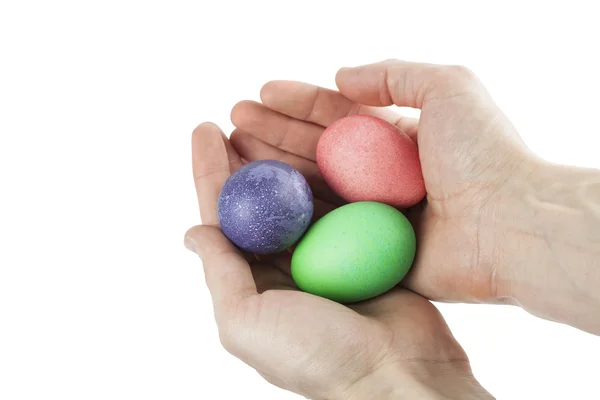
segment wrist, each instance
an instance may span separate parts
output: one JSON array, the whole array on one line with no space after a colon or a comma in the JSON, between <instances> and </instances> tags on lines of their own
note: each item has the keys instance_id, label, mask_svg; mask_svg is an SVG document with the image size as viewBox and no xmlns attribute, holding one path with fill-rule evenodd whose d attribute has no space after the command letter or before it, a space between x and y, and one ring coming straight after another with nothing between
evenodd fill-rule
<instances>
[{"instance_id":1,"label":"wrist","mask_svg":"<svg viewBox=\"0 0 600 400\"><path fill-rule=\"evenodd\" d=\"M494 399L489 393L481 387L471 373L470 367L466 361L456 362L436 362L416 360L400 365L390 365L383 367L357 382L334 398L342 400L389 399L397 400L410 399L437 400L475 400Z\"/></svg>"},{"instance_id":2,"label":"wrist","mask_svg":"<svg viewBox=\"0 0 600 400\"><path fill-rule=\"evenodd\" d=\"M541 160L533 160L528 168L513 184L509 199L498 214L502 217L497 230L498 255L496 263L503 272L498 278L498 293L533 314L541 317L566 323L591 332L600 333L600 320L592 318L600 305L600 229L600 171L552 164Z\"/></svg>"}]
</instances>

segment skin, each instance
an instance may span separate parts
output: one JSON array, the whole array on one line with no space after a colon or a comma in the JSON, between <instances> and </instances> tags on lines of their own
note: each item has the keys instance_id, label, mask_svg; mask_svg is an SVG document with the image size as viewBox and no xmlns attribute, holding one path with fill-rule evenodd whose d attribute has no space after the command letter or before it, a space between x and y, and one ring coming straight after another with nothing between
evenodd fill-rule
<instances>
[{"instance_id":1,"label":"skin","mask_svg":"<svg viewBox=\"0 0 600 400\"><path fill-rule=\"evenodd\" d=\"M529 151L510 122L498 108L475 76L463 67L430 65L393 60L361 67L340 69L336 77L339 92L297 82L277 81L266 83L261 92L262 103L242 101L233 108L231 118L236 128L229 140L214 124L201 124L192 135L194 173L203 225L192 228L186 235L186 245L201 256L223 345L275 385L315 399L383 398L464 399L492 398L474 379L466 356L429 299L456 302L502 303L519 305L531 313L600 334L600 264L600 175L597 171L550 165ZM240 253L220 232L216 215L217 194L228 176L247 161L276 158L293 166L305 175L315 194L316 219L344 202L325 185L315 162L315 150L320 133L337 118L358 113L378 116L398 126L417 143L427 191L427 200L406 212L417 232L418 250L414 266L401 286L377 298L348 307L298 291L289 275L290 252L262 258ZM381 106L392 105L421 108L420 120L405 118Z\"/></svg>"}]
</instances>

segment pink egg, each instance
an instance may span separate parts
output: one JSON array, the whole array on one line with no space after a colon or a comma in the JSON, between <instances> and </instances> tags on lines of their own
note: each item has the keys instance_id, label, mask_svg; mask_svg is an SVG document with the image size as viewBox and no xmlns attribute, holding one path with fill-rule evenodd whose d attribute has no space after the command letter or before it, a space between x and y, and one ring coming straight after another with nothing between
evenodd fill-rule
<instances>
[{"instance_id":1,"label":"pink egg","mask_svg":"<svg viewBox=\"0 0 600 400\"><path fill-rule=\"evenodd\" d=\"M406 134L386 121L375 117L363 115L355 115L337 120L325 130L318 142L317 151L317 162L324 179L333 190L349 202L368 201L376 201L400 208L410 207L422 200L426 193L417 146Z\"/></svg>"}]
</instances>

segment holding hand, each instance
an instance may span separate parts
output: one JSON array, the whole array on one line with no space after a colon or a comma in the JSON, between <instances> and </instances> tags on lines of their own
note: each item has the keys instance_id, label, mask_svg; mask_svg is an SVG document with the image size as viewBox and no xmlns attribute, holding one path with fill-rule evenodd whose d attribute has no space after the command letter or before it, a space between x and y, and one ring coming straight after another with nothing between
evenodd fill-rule
<instances>
[{"instance_id":1,"label":"holding hand","mask_svg":"<svg viewBox=\"0 0 600 400\"><path fill-rule=\"evenodd\" d=\"M299 82L275 81L267 83L261 91L262 104L244 100L234 107L231 117L236 129L231 136L231 143L243 158L249 161L265 158L279 159L297 168L307 177L315 192L335 204L340 204L324 182L314 161L317 142L324 129L336 120L347 115L364 114L377 116L395 125L406 133L417 143L427 194L426 201L406 212L417 233L417 257L409 274L401 284L430 299L450 302L503 303L519 305L535 315L567 323L594 333L600 333L600 259L600 175L597 171L553 165L541 160L529 151L514 128L473 73L463 67L423 64L391 60L361 67L340 69L336 77L339 92ZM422 110L419 120L404 117L384 107L390 105L418 108Z\"/></svg>"},{"instance_id":2,"label":"holding hand","mask_svg":"<svg viewBox=\"0 0 600 400\"><path fill-rule=\"evenodd\" d=\"M186 236L186 245L201 256L223 345L275 385L314 398L484 398L488 395L473 378L466 355L450 333L440 314L428 300L519 304L532 313L600 334L600 229L600 174L596 171L552 165L534 156L473 74L461 67L391 61L338 71L336 79L339 92L297 82L277 81L266 83L261 92L262 103L243 101L235 106L230 117L237 128L228 139L215 125L204 123L193 134L194 174L203 225L191 229ZM344 203L325 183L315 162L317 142L324 129L339 118L356 114L375 115L397 126L417 143L427 194L426 201L405 211L417 233L417 255L411 271L398 287L377 298L347 306L298 291L290 275L290 252L260 257L239 252L222 234L217 221L217 198L226 179L246 162L271 158L289 164L305 175L314 195L315 220ZM403 117L383 107L391 104L422 109L419 120Z\"/></svg>"},{"instance_id":3,"label":"holding hand","mask_svg":"<svg viewBox=\"0 0 600 400\"><path fill-rule=\"evenodd\" d=\"M191 229L186 236L186 245L202 257L207 283L211 293L222 343L227 350L253 367L270 382L278 386L315 399L416 398L481 398L487 395L479 386L472 375L466 355L452 336L440 314L429 301L405 289L397 288L377 298L348 307L297 290L289 272L290 253L256 257L240 253L225 237L217 226L217 200L220 189L229 175L243 164L239 155L219 129L213 124L202 124L195 131L193 137L194 172L203 225ZM316 199L318 213L335 207L330 198Z\"/></svg>"}]
</instances>

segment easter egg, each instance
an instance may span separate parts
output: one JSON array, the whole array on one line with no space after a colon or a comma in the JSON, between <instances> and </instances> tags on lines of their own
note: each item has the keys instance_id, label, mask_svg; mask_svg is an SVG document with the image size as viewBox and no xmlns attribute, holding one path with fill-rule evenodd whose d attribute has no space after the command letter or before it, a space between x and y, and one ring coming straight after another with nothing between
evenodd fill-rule
<instances>
[{"instance_id":1,"label":"easter egg","mask_svg":"<svg viewBox=\"0 0 600 400\"><path fill-rule=\"evenodd\" d=\"M225 183L218 198L218 218L223 233L240 248L249 252L263 254L279 252L291 247L304 233L310 224L313 212L313 198L311 190L305 178L296 169L285 163L273 160L262 160L249 163L233 173Z\"/></svg>"},{"instance_id":2,"label":"easter egg","mask_svg":"<svg viewBox=\"0 0 600 400\"><path fill-rule=\"evenodd\" d=\"M316 222L306 233L295 249L292 257L291 266L292 277L301 290L342 303L356 302L377 296L389 290L399 283L408 272L414 259L416 248L416 240L414 231L410 223L400 211L388 205L375 202L358 202L345 205L329 213Z\"/></svg>"},{"instance_id":3,"label":"easter egg","mask_svg":"<svg viewBox=\"0 0 600 400\"><path fill-rule=\"evenodd\" d=\"M401 208L410 207L422 200L426 193L417 146L403 131L383 120L372 116L362 115L356 115L338 119L324 131L317 145L317 162L322 175L330 187L348 202L369 201L380 202Z\"/></svg>"}]
</instances>

